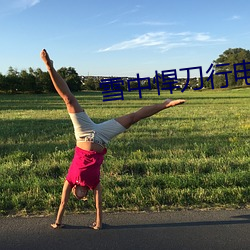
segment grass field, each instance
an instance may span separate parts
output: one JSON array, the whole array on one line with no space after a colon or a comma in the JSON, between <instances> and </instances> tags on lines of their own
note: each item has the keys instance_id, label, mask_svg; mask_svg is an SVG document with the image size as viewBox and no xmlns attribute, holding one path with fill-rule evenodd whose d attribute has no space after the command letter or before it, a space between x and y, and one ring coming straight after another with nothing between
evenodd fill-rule
<instances>
[{"instance_id":1,"label":"grass field","mask_svg":"<svg viewBox=\"0 0 250 250\"><path fill-rule=\"evenodd\" d=\"M250 88L243 89L177 92L170 96L167 92L158 97L157 92L143 92L140 100L138 93L125 93L123 101L103 102L101 92L84 92L76 95L79 101L93 120L99 122L137 110L142 106L160 102L169 96L175 99L184 97L188 102L181 106L166 110L150 118L141 121L126 132L120 135L111 142L102 168L103 206L106 211L129 210L154 210L190 208L231 207L235 208L249 206L250 200ZM57 95L0 95L0 137L0 214L32 214L56 212L59 204L61 191L65 176L73 155L75 143L72 125L62 101ZM91 195L88 202L78 201L72 196L66 210L73 212L94 210L93 199Z\"/></svg>"}]
</instances>

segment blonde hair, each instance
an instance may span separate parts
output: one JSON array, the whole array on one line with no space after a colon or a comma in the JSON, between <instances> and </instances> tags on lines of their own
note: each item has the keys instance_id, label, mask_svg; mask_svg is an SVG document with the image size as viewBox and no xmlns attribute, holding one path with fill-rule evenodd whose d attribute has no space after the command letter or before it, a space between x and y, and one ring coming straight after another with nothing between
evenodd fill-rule
<instances>
[{"instance_id":1,"label":"blonde hair","mask_svg":"<svg viewBox=\"0 0 250 250\"><path fill-rule=\"evenodd\" d=\"M88 192L88 187L86 186L75 185L72 189L72 192L75 197L79 200L87 201L88 200L87 196Z\"/></svg>"}]
</instances>

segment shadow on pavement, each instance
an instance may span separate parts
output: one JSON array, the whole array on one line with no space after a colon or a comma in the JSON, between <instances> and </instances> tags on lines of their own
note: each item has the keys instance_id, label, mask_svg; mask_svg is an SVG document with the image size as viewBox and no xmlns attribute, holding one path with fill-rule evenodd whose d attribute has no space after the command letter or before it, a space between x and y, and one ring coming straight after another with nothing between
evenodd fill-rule
<instances>
[{"instance_id":1,"label":"shadow on pavement","mask_svg":"<svg viewBox=\"0 0 250 250\"><path fill-rule=\"evenodd\" d=\"M250 224L250 215L244 215L240 216L236 216L231 218L242 218L241 220L237 220L219 221L208 221L188 222L173 223L155 224L149 224L129 225L123 225L115 226L107 224L104 224L103 229L129 229L134 229L153 228L167 228L174 227L172 228L183 227L190 227L209 226L214 226L233 225L246 224Z\"/></svg>"}]
</instances>

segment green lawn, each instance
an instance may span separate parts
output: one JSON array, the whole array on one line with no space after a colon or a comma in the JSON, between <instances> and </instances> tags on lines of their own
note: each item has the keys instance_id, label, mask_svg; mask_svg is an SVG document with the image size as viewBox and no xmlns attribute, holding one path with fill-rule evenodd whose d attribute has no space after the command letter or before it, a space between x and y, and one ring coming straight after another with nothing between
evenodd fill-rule
<instances>
[{"instance_id":1,"label":"green lawn","mask_svg":"<svg viewBox=\"0 0 250 250\"><path fill-rule=\"evenodd\" d=\"M103 199L103 206L106 211L123 210L155 210L185 208L238 207L248 206L250 201L250 88L243 89L176 92L172 95L162 92L160 96L155 92L142 92L142 100L137 93L124 93L124 101L103 102L101 92L85 92L76 94L77 98L89 115L96 123L137 110L142 106L160 102L168 97L175 98L185 98L188 103L164 111L135 125L112 141L109 146L102 169ZM72 125L62 100L56 95L0 95L0 138L0 214L19 213L23 214L55 212L59 204L61 191L65 176L73 155L75 143ZM87 203L77 200L72 197L69 202L67 211L89 211L95 210L92 197Z\"/></svg>"}]
</instances>

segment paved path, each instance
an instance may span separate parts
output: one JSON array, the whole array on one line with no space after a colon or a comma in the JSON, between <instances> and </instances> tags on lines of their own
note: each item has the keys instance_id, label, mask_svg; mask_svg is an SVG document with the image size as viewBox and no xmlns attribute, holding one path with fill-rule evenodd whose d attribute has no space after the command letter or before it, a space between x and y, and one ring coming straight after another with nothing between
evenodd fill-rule
<instances>
[{"instance_id":1,"label":"paved path","mask_svg":"<svg viewBox=\"0 0 250 250\"><path fill-rule=\"evenodd\" d=\"M65 228L57 230L51 229L49 225L54 221L54 217L12 218L0 217L0 250L21 249L30 250L28 249L37 250L63 249L76 250L80 249L93 250L165 250L177 249L179 250L186 249L203 250L207 249L216 250L231 250L250 249L250 210L235 210L229 211L224 210L220 211L186 211L151 213L104 213L104 230L97 231L87 228L94 218L94 214L76 215L66 215L64 218Z\"/></svg>"}]
</instances>

